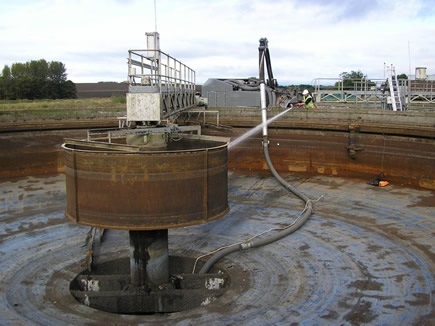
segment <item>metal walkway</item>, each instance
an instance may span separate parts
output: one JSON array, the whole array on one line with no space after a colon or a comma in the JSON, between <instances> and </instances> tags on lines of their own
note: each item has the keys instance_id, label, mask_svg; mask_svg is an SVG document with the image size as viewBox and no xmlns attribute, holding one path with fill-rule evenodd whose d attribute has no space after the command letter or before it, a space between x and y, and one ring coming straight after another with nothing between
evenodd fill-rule
<instances>
[{"instance_id":1,"label":"metal walkway","mask_svg":"<svg viewBox=\"0 0 435 326\"><path fill-rule=\"evenodd\" d=\"M148 48L144 50L129 50L128 63L128 77L129 87L127 95L127 122L134 121L138 122L153 121L158 122L165 119L172 119L180 112L195 105L195 71L190 68L176 59L160 50L159 45L159 37L158 33L146 33L147 37L147 44Z\"/></svg>"}]
</instances>

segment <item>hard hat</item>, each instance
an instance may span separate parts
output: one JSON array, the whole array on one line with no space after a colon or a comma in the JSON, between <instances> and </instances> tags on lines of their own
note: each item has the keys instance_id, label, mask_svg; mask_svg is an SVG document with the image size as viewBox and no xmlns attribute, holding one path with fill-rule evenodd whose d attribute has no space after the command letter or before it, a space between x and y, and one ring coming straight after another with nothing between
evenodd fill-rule
<instances>
[{"instance_id":1,"label":"hard hat","mask_svg":"<svg viewBox=\"0 0 435 326\"><path fill-rule=\"evenodd\" d=\"M307 89L304 89L302 94L305 95L307 95L309 93Z\"/></svg>"}]
</instances>

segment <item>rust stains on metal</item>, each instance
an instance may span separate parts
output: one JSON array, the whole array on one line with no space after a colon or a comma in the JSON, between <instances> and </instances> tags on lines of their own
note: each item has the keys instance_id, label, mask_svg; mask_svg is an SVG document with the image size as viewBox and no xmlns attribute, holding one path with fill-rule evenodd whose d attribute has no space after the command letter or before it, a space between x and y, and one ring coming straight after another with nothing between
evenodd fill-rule
<instances>
[{"instance_id":1,"label":"rust stains on metal","mask_svg":"<svg viewBox=\"0 0 435 326\"><path fill-rule=\"evenodd\" d=\"M184 140L179 142L176 149L158 152L152 151L122 152L77 145L73 142L64 144L67 199L66 216L79 224L112 229L137 230L152 230L173 228L203 223L220 218L228 212L227 187L227 148L225 142L208 142L209 146L204 146L203 142Z\"/></svg>"},{"instance_id":2,"label":"rust stains on metal","mask_svg":"<svg viewBox=\"0 0 435 326\"><path fill-rule=\"evenodd\" d=\"M345 177L371 177L383 172L385 176L397 183L426 188L435 189L435 172L433 168L435 160L434 143L433 139L407 137L400 137L393 135L365 133L359 132L352 136L347 132L342 132L323 130L310 130L269 128L269 147L272 160L277 171L330 175ZM261 135L255 135L229 151L229 169L254 171L267 170L267 165L262 155L261 144ZM365 150L356 151L353 156L349 154L349 137L353 137L354 148ZM233 137L236 138L244 132L244 128L233 129Z\"/></svg>"}]
</instances>

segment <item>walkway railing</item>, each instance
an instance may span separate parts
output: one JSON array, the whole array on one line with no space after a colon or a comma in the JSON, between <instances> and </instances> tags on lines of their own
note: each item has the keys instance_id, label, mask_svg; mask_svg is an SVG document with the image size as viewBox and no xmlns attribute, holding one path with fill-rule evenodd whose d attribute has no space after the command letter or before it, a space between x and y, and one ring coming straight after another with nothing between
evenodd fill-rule
<instances>
[{"instance_id":1,"label":"walkway railing","mask_svg":"<svg viewBox=\"0 0 435 326\"><path fill-rule=\"evenodd\" d=\"M317 102L362 102L378 104L388 109L388 98L390 95L388 91L385 91L385 79L365 79L353 80L353 86L349 87L344 85L344 80L340 78L318 78L314 80L314 94ZM398 80L401 93L404 95L407 104L414 103L435 103L435 81L423 80L410 80L400 79Z\"/></svg>"},{"instance_id":2,"label":"walkway railing","mask_svg":"<svg viewBox=\"0 0 435 326\"><path fill-rule=\"evenodd\" d=\"M129 81L130 85L157 86L160 88L164 87L176 89L190 89L194 92L195 84L195 71L190 68L176 59L160 50L129 50L128 66L129 76Z\"/></svg>"},{"instance_id":3,"label":"walkway railing","mask_svg":"<svg viewBox=\"0 0 435 326\"><path fill-rule=\"evenodd\" d=\"M127 96L127 119L133 121L144 120L148 121L166 119L187 108L195 106L195 71L171 56L160 50L148 50L129 50L128 63L128 72L129 92ZM146 103L149 103L148 108Z\"/></svg>"}]
</instances>

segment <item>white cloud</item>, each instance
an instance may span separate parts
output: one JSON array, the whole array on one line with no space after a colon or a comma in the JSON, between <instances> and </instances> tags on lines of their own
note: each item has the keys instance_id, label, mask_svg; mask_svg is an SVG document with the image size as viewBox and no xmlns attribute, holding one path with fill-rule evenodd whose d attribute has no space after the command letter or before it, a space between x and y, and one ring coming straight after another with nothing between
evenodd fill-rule
<instances>
[{"instance_id":1,"label":"white cloud","mask_svg":"<svg viewBox=\"0 0 435 326\"><path fill-rule=\"evenodd\" d=\"M124 81L127 73L126 58L129 49L142 49L146 47L145 32L155 31L156 22L160 37L162 50L186 64L196 71L197 83L204 83L208 78L227 77L245 78L258 75L258 46L260 37L268 37L274 76L280 84L297 83L311 83L315 78L326 77L337 78L343 71L360 70L371 78L383 78L383 63L396 65L397 73L414 73L415 66L426 66L430 74L435 73L435 44L430 40L435 31L435 12L427 1L418 0L402 1L379 0L371 2L357 1L326 1L314 0L300 1L220 0L212 1L186 0L182 1L164 0L132 0L128 1L110 0L27 0L0 3L0 66L40 59L61 61L66 65L68 77L75 82ZM155 2L157 16L153 15Z\"/></svg>"}]
</instances>

